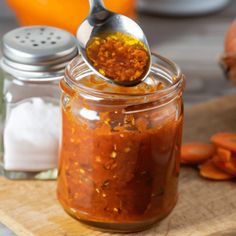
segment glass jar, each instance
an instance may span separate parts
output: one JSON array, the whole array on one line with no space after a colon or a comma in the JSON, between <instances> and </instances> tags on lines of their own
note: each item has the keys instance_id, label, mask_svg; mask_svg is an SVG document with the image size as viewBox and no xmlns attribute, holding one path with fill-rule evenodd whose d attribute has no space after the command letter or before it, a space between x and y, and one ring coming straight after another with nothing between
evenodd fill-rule
<instances>
[{"instance_id":1,"label":"glass jar","mask_svg":"<svg viewBox=\"0 0 236 236\"><path fill-rule=\"evenodd\" d=\"M55 179L57 176L58 154L58 150L60 131L60 122L59 101L60 94L59 85L59 81L63 78L65 65L67 62L77 55L77 51L76 42L73 36L62 30L50 27L38 26L32 27L22 27L9 32L3 38L3 57L1 61L3 80L1 103L2 132L1 139L1 172L7 177L13 179Z\"/></svg>"},{"instance_id":2,"label":"glass jar","mask_svg":"<svg viewBox=\"0 0 236 236\"><path fill-rule=\"evenodd\" d=\"M130 232L139 231L149 227L169 214L176 204L178 193L178 183L183 113L182 95L183 85L183 76L178 66L171 61L157 54L153 54L153 64L149 77L136 87L120 87L106 82L96 77L79 57L75 58L66 68L65 77L61 82L62 95L61 99L62 113L62 136L60 148L60 156L57 194L59 201L67 213L84 223L94 227L109 231Z\"/></svg>"}]
</instances>

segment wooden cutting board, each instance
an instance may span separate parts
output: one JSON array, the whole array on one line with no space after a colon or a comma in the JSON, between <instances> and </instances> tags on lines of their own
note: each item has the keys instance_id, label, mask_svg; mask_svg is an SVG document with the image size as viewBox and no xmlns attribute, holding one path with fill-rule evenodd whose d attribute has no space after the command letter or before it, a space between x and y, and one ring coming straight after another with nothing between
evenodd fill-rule
<instances>
[{"instance_id":1,"label":"wooden cutting board","mask_svg":"<svg viewBox=\"0 0 236 236\"><path fill-rule=\"evenodd\" d=\"M180 183L179 200L177 205L173 212L164 220L147 231L128 235L149 236L236 236L236 181L218 182L211 181L200 178L196 169L184 167L181 172ZM91 230L70 217L64 212L58 203L55 195L56 183L52 181L45 182L37 181L9 181L0 176L0 221L11 229L19 236L90 236L111 235L109 234ZM236 95L225 97L187 109L185 113L184 141L208 140L209 136L218 131L232 131L236 132Z\"/></svg>"}]
</instances>

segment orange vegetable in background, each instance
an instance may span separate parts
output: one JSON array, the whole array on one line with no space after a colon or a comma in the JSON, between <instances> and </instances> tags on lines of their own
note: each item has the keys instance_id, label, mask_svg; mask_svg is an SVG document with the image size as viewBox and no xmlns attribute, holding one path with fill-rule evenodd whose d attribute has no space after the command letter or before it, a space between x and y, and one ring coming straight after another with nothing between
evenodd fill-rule
<instances>
[{"instance_id":1,"label":"orange vegetable in background","mask_svg":"<svg viewBox=\"0 0 236 236\"><path fill-rule=\"evenodd\" d=\"M230 133L227 132L223 133L217 133L211 137L211 142L218 146L219 147L232 151L236 152L236 133Z\"/></svg>"},{"instance_id":2,"label":"orange vegetable in background","mask_svg":"<svg viewBox=\"0 0 236 236\"><path fill-rule=\"evenodd\" d=\"M234 20L232 24L230 26L226 35L225 42L225 52L228 53L234 53L232 52L236 53L236 20Z\"/></svg>"},{"instance_id":3,"label":"orange vegetable in background","mask_svg":"<svg viewBox=\"0 0 236 236\"><path fill-rule=\"evenodd\" d=\"M195 165L200 163L201 165L199 167L201 176L213 180L230 180L236 178L236 133L228 132L220 132L211 136L211 144L207 143L203 143L195 142L191 143L183 144L181 148L181 164L188 164Z\"/></svg>"},{"instance_id":4,"label":"orange vegetable in background","mask_svg":"<svg viewBox=\"0 0 236 236\"><path fill-rule=\"evenodd\" d=\"M215 148L213 144L201 143L186 143L188 144L183 144L181 148L181 164L199 164L205 161L213 156L215 152Z\"/></svg>"},{"instance_id":5,"label":"orange vegetable in background","mask_svg":"<svg viewBox=\"0 0 236 236\"><path fill-rule=\"evenodd\" d=\"M10 7L14 10L19 21L21 25L46 25L53 26L65 29L75 34L78 26L89 13L89 0L29 0L7 0ZM123 14L129 17L135 17L135 0L104 0L106 7L112 11Z\"/></svg>"},{"instance_id":6,"label":"orange vegetable in background","mask_svg":"<svg viewBox=\"0 0 236 236\"><path fill-rule=\"evenodd\" d=\"M236 86L236 18L229 27L225 37L224 48L224 53L220 59L220 63L225 73L226 78L232 82L234 86L235 84Z\"/></svg>"},{"instance_id":7,"label":"orange vegetable in background","mask_svg":"<svg viewBox=\"0 0 236 236\"><path fill-rule=\"evenodd\" d=\"M212 160L213 160L213 162L216 166L217 167L223 171L231 175L236 176L236 159L235 157L230 159L229 161L223 161L220 156L215 155Z\"/></svg>"},{"instance_id":8,"label":"orange vegetable in background","mask_svg":"<svg viewBox=\"0 0 236 236\"><path fill-rule=\"evenodd\" d=\"M231 160L231 151L230 151L226 149L221 148L217 148L217 155L220 159L222 161L227 162Z\"/></svg>"},{"instance_id":9,"label":"orange vegetable in background","mask_svg":"<svg viewBox=\"0 0 236 236\"><path fill-rule=\"evenodd\" d=\"M200 175L203 177L213 180L226 180L233 179L234 177L234 176L225 172L220 169L217 168L214 163L213 160L208 160L207 162L201 165L200 166Z\"/></svg>"}]
</instances>

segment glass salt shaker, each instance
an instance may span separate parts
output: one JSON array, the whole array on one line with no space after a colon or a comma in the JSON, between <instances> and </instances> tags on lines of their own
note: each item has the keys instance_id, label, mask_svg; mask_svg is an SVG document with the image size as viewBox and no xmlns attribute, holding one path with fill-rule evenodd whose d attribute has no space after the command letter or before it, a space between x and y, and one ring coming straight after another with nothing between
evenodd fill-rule
<instances>
[{"instance_id":1,"label":"glass salt shaker","mask_svg":"<svg viewBox=\"0 0 236 236\"><path fill-rule=\"evenodd\" d=\"M18 28L5 34L3 38L2 47L3 56L1 60L1 65L3 77L1 112L2 125L0 167L3 175L11 179L54 179L57 175L58 153L58 147L60 132L59 98L60 94L58 83L63 78L65 65L78 54L75 38L69 33L63 30L57 28L42 26L31 26Z\"/></svg>"}]
</instances>

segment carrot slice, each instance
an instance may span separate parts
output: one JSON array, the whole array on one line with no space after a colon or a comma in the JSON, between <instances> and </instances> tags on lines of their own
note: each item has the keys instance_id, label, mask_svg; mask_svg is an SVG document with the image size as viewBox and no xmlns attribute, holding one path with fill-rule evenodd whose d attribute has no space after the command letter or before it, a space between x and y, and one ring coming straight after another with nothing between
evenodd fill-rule
<instances>
[{"instance_id":1,"label":"carrot slice","mask_svg":"<svg viewBox=\"0 0 236 236\"><path fill-rule=\"evenodd\" d=\"M231 157L231 151L228 150L223 148L217 148L217 153L218 159L219 157L221 161L226 162L230 161Z\"/></svg>"},{"instance_id":2,"label":"carrot slice","mask_svg":"<svg viewBox=\"0 0 236 236\"><path fill-rule=\"evenodd\" d=\"M200 166L200 175L203 177L213 180L228 180L234 178L234 176L223 171L216 167L213 161L214 160L208 160L208 161L201 165Z\"/></svg>"},{"instance_id":3,"label":"carrot slice","mask_svg":"<svg viewBox=\"0 0 236 236\"><path fill-rule=\"evenodd\" d=\"M215 147L213 144L203 143L188 143L181 146L181 164L199 164L205 161L213 156L215 152Z\"/></svg>"},{"instance_id":4,"label":"carrot slice","mask_svg":"<svg viewBox=\"0 0 236 236\"><path fill-rule=\"evenodd\" d=\"M216 145L225 149L236 152L236 133L229 133L225 132L227 133L218 133L214 135L211 137L211 141Z\"/></svg>"},{"instance_id":5,"label":"carrot slice","mask_svg":"<svg viewBox=\"0 0 236 236\"><path fill-rule=\"evenodd\" d=\"M236 158L231 158L230 161L223 161L222 158L217 155L215 155L212 160L216 167L217 167L223 171L227 173L236 177Z\"/></svg>"}]
</instances>

